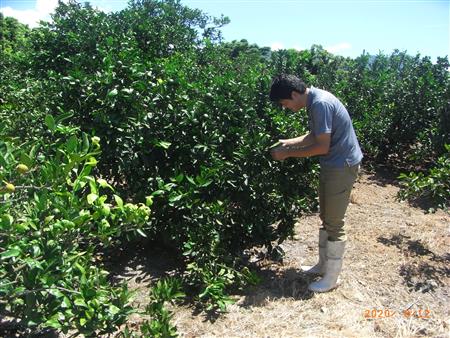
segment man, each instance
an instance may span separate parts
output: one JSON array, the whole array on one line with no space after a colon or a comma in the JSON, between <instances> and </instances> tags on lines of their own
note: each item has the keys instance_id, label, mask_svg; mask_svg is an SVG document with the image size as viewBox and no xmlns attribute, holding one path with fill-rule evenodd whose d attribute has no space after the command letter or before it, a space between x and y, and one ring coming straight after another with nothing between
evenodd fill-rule
<instances>
[{"instance_id":1,"label":"man","mask_svg":"<svg viewBox=\"0 0 450 338\"><path fill-rule=\"evenodd\" d=\"M282 107L287 108L294 112L306 107L309 119L309 133L296 138L280 140L281 144L271 150L272 159L283 160L289 157L301 157L320 156L319 204L322 226L319 232L319 263L305 272L321 274L323 278L310 284L308 288L315 292L326 292L336 287L338 278L342 268L342 262L347 238L344 225L344 217L349 201L350 193L358 173L360 163L363 157L349 114L341 102L333 95L326 91L312 87L307 88L303 81L292 75L282 75L274 78L270 92L270 100L280 103Z\"/></svg>"}]
</instances>

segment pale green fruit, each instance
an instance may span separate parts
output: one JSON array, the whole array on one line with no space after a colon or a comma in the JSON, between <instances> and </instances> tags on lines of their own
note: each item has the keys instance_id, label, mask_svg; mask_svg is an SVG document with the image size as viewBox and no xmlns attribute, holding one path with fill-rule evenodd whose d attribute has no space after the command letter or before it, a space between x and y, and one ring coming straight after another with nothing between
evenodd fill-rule
<instances>
[{"instance_id":1,"label":"pale green fruit","mask_svg":"<svg viewBox=\"0 0 450 338\"><path fill-rule=\"evenodd\" d=\"M24 174L28 172L29 170L28 166L27 166L24 164L19 164L16 166L16 170L21 174Z\"/></svg>"}]
</instances>

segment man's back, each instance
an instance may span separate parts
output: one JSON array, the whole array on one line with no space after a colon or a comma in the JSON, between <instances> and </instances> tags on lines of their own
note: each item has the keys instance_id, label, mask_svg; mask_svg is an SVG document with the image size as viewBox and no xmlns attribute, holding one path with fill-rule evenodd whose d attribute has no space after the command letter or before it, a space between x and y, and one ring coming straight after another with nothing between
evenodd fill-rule
<instances>
[{"instance_id":1,"label":"man's back","mask_svg":"<svg viewBox=\"0 0 450 338\"><path fill-rule=\"evenodd\" d=\"M363 156L349 115L346 109L340 101L332 94L327 91L312 87L308 91L307 108L309 119L309 126L311 131L315 136L324 133L330 133L331 137L330 148L328 154L321 156L320 159L321 165L329 167L337 167L352 166L357 164L362 161Z\"/></svg>"}]
</instances>

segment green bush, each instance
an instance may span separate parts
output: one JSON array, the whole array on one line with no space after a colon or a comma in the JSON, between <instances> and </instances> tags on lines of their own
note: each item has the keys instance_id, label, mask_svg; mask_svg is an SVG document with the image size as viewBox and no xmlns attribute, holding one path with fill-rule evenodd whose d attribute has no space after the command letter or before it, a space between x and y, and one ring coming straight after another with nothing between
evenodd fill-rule
<instances>
[{"instance_id":1,"label":"green bush","mask_svg":"<svg viewBox=\"0 0 450 338\"><path fill-rule=\"evenodd\" d=\"M446 209L449 205L450 199L450 145L445 145L446 153L438 159L434 167L432 168L425 174L421 172L411 172L407 174L402 173L399 177L401 181L402 187L398 194L401 199L415 200L421 198L429 198L438 207Z\"/></svg>"},{"instance_id":2,"label":"green bush","mask_svg":"<svg viewBox=\"0 0 450 338\"><path fill-rule=\"evenodd\" d=\"M235 273L236 281L245 275L238 273L242 268L236 258L243 249L256 245L275 246L292 234L295 216L314 206L315 180L317 171L313 160L287 161L282 165L273 162L266 148L279 137L293 136L306 130L298 122L294 122L270 104L266 98L271 76L260 58L230 60L228 52L214 41L213 29L204 27L207 39L201 40L192 36L191 25L202 27L208 22L201 12L187 10L175 1L144 1L135 3L121 13L108 15L80 5L60 5L52 23L37 29L34 34L33 67L35 76L43 78L44 91L50 95L46 103L48 110L72 112L71 122L83 131L100 137L103 151L97 168L102 176L117 184L123 194L139 201L151 194L154 203L152 220L145 228L146 235L168 246L184 260L187 268L193 260L204 273L201 284L199 294L221 308L220 296L231 283L217 283L221 289L217 297L205 292L214 267L225 264ZM174 25L191 33L172 50L161 52L161 44L167 47L167 38L176 32ZM152 31L143 32L141 24L158 26L158 34ZM142 37L152 43L142 45Z\"/></svg>"},{"instance_id":3,"label":"green bush","mask_svg":"<svg viewBox=\"0 0 450 338\"><path fill-rule=\"evenodd\" d=\"M120 244L125 237L131 238L142 233L142 226L148 221L150 210L145 204L124 203L105 180L94 176L93 171L97 163L96 157L101 153L98 137L90 138L75 127L65 126L48 114L45 121L49 131L32 141L26 142L5 132L4 127L0 132L0 179L2 183L0 198L0 308L1 314L19 319L22 326L37 331L50 327L66 332L73 330L89 335L100 334L115 331L133 310L129 305L130 294L125 286L112 286L108 279L108 272L103 268L100 255L103 249Z\"/></svg>"}]
</instances>

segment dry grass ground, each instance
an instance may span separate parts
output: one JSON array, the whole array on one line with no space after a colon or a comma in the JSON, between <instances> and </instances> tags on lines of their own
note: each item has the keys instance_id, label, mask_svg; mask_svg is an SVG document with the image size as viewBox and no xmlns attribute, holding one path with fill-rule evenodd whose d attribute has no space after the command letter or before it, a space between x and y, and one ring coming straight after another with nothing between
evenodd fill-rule
<instances>
[{"instance_id":1,"label":"dry grass ground","mask_svg":"<svg viewBox=\"0 0 450 338\"><path fill-rule=\"evenodd\" d=\"M449 295L450 259L450 215L441 210L433 214L427 214L422 210L396 200L398 189L391 181L374 174L363 173L356 183L346 220L349 237L340 286L332 292L321 294L314 294L307 291L307 286L314 278L300 272L300 265L315 263L317 258L318 214L309 215L297 220L295 238L282 244L286 254L283 262L260 260L254 265L262 279L262 284L248 289L242 294L234 295L236 303L228 307L228 312L216 318L210 318L188 306L177 306L170 309L174 312L173 321L181 337L391 337L450 337ZM149 284L171 265L166 262L159 266L150 267L144 262L125 269L130 287L137 291L136 306L145 306ZM134 317L133 321L138 325L142 318Z\"/></svg>"}]
</instances>

